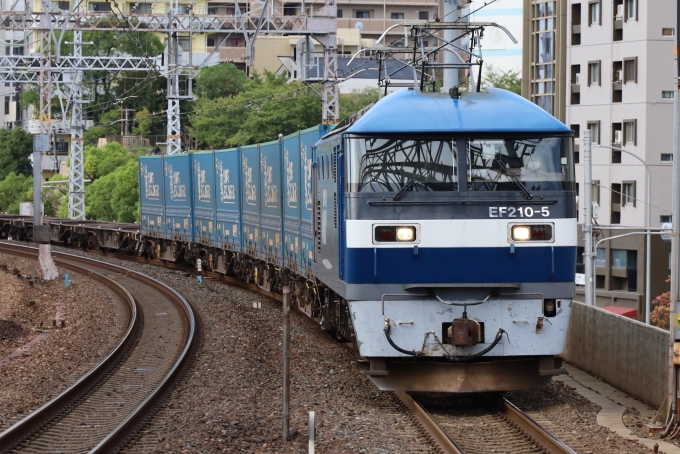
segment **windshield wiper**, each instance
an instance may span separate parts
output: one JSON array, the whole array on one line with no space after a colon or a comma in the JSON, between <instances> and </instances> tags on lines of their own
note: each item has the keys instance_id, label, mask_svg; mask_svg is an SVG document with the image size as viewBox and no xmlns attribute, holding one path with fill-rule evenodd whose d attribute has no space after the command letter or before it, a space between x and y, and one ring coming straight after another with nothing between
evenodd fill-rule
<instances>
[{"instance_id":1,"label":"windshield wiper","mask_svg":"<svg viewBox=\"0 0 680 454\"><path fill-rule=\"evenodd\" d=\"M509 171L504 162L497 158L493 159L498 163L500 168L506 176L508 176L520 189L524 194L528 200L532 200L533 196L526 188L523 184L513 173Z\"/></svg>"},{"instance_id":2,"label":"windshield wiper","mask_svg":"<svg viewBox=\"0 0 680 454\"><path fill-rule=\"evenodd\" d=\"M407 191L417 183L421 181L422 177L420 174L415 176L410 180L397 192L393 198L393 201L399 201L406 191Z\"/></svg>"}]
</instances>

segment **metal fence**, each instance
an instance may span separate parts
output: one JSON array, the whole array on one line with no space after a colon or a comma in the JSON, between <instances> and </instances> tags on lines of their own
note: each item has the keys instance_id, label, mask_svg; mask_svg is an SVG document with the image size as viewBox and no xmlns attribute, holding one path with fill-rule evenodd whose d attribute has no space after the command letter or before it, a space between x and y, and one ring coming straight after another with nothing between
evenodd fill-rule
<instances>
[{"instance_id":1,"label":"metal fence","mask_svg":"<svg viewBox=\"0 0 680 454\"><path fill-rule=\"evenodd\" d=\"M125 148L137 148L154 147L158 144L164 144L166 141L166 136L162 135L109 135L106 137L107 143L114 142L118 142Z\"/></svg>"}]
</instances>

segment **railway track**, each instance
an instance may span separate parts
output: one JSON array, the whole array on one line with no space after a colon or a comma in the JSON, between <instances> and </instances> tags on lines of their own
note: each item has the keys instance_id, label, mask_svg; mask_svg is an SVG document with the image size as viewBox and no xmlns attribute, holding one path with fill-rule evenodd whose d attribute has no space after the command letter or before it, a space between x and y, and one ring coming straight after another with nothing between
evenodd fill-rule
<instances>
[{"instance_id":1,"label":"railway track","mask_svg":"<svg viewBox=\"0 0 680 454\"><path fill-rule=\"evenodd\" d=\"M577 454L573 450L547 431L530 417L507 400L496 396L463 395L459 396L424 395L415 399L404 392L395 392L396 395L405 407L409 409L416 420L431 440L436 445L445 453L465 454L490 453L528 453Z\"/></svg>"},{"instance_id":2,"label":"railway track","mask_svg":"<svg viewBox=\"0 0 680 454\"><path fill-rule=\"evenodd\" d=\"M494 452L499 453L545 453L576 454L573 450L545 429L528 415L505 399L492 398L480 399L476 395L463 397L472 397L472 401L466 402L461 406L459 401L453 406L436 401L420 402L404 392L395 392L396 396L416 420L432 442L444 453L469 454ZM194 274L195 270L190 266L179 263L153 261L142 257L92 250L87 253L153 265ZM254 284L216 273L204 272L203 278L223 281L269 297L280 302L282 296L265 290ZM466 433L471 426L477 427L477 434ZM349 344L343 344L347 349L352 350ZM482 427L483 436L478 435Z\"/></svg>"},{"instance_id":3,"label":"railway track","mask_svg":"<svg viewBox=\"0 0 680 454\"><path fill-rule=\"evenodd\" d=\"M88 275L108 286L125 300L129 306L130 323L126 333L111 353L69 388L0 434L0 452L111 452L123 446L131 437L169 390L186 364L195 339L196 325L192 309L181 295L161 282L131 270L96 260L59 252L53 252L55 262L58 266ZM0 252L23 257L36 258L38 249L0 242Z\"/></svg>"}]
</instances>

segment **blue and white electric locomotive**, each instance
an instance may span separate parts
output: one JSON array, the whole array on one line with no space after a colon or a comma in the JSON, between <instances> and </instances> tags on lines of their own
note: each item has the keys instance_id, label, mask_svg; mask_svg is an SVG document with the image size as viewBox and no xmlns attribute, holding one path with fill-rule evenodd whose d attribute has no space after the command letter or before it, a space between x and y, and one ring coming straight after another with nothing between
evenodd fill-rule
<instances>
[{"instance_id":1,"label":"blue and white electric locomotive","mask_svg":"<svg viewBox=\"0 0 680 454\"><path fill-rule=\"evenodd\" d=\"M430 94L411 89L386 96L352 123L342 124L317 142L314 155L315 238L314 275L325 288L321 289L321 325L355 341L359 367L382 390L467 392L509 390L540 386L560 371L561 361L555 357L563 352L574 291L576 248L576 213L571 130L539 107L512 93L497 88L477 93Z\"/></svg>"}]
</instances>

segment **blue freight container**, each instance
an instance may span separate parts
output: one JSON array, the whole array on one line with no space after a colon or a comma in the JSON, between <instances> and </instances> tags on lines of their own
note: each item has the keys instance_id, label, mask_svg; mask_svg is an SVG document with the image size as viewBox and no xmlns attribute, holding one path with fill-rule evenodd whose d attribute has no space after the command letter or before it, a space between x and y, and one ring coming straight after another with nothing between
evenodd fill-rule
<instances>
[{"instance_id":1,"label":"blue freight container","mask_svg":"<svg viewBox=\"0 0 680 454\"><path fill-rule=\"evenodd\" d=\"M139 159L140 226L140 230L143 235L155 237L162 237L164 230L164 208L163 162L162 157L158 156L144 156Z\"/></svg>"},{"instance_id":2,"label":"blue freight container","mask_svg":"<svg viewBox=\"0 0 680 454\"><path fill-rule=\"evenodd\" d=\"M216 236L218 247L240 253L242 249L241 240L241 186L240 182L241 156L240 149L234 148L225 150L218 150L214 151L215 168L214 172L216 185Z\"/></svg>"},{"instance_id":3,"label":"blue freight container","mask_svg":"<svg viewBox=\"0 0 680 454\"><path fill-rule=\"evenodd\" d=\"M328 125L320 125L300 131L301 198L301 219L300 240L301 250L300 257L301 261L300 268L301 270L300 275L310 279L314 278L313 271L313 265L314 237L312 224L313 206L312 179L313 147L318 140L330 131L332 126Z\"/></svg>"},{"instance_id":4,"label":"blue freight container","mask_svg":"<svg viewBox=\"0 0 680 454\"><path fill-rule=\"evenodd\" d=\"M261 206L261 237L260 250L263 255L263 259L278 266L283 266L283 243L282 230L283 226L282 205L282 157L280 140L260 144L260 178L262 199Z\"/></svg>"},{"instance_id":5,"label":"blue freight container","mask_svg":"<svg viewBox=\"0 0 680 454\"><path fill-rule=\"evenodd\" d=\"M165 189L164 193L165 205L165 239L193 242L193 216L191 190L192 170L192 156L187 154L164 156L164 183Z\"/></svg>"},{"instance_id":6,"label":"blue freight container","mask_svg":"<svg viewBox=\"0 0 680 454\"><path fill-rule=\"evenodd\" d=\"M193 197L194 217L194 233L196 242L208 246L218 246L216 231L216 217L215 170L214 153L210 151L208 152L197 152L193 153L193 173L192 178L193 188L192 193Z\"/></svg>"},{"instance_id":7,"label":"blue freight container","mask_svg":"<svg viewBox=\"0 0 680 454\"><path fill-rule=\"evenodd\" d=\"M300 219L301 211L300 188L301 163L300 152L299 131L285 137L283 141L283 175L284 179L283 188L284 230L284 266L297 274L301 274L302 261L300 245Z\"/></svg>"},{"instance_id":8,"label":"blue freight container","mask_svg":"<svg viewBox=\"0 0 680 454\"><path fill-rule=\"evenodd\" d=\"M241 147L241 187L243 195L242 200L242 227L243 235L242 242L243 252L244 252L256 258L262 258L260 244L260 202L261 198L260 179L260 168L259 145L250 145Z\"/></svg>"}]
</instances>

